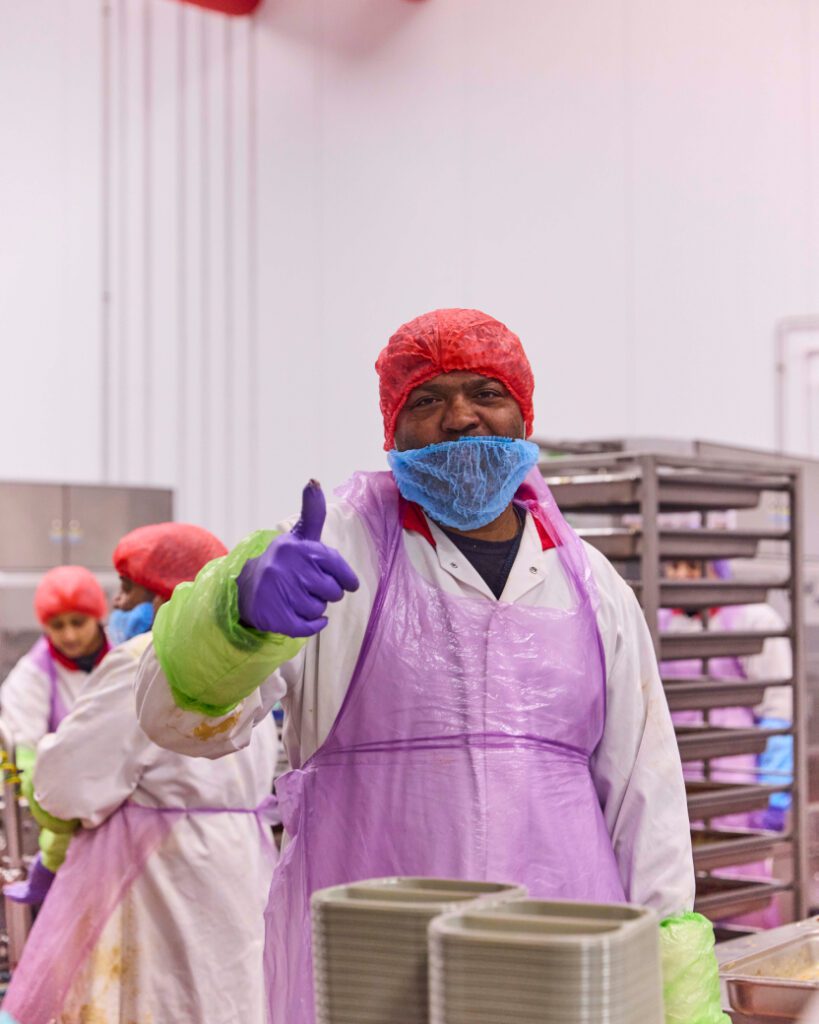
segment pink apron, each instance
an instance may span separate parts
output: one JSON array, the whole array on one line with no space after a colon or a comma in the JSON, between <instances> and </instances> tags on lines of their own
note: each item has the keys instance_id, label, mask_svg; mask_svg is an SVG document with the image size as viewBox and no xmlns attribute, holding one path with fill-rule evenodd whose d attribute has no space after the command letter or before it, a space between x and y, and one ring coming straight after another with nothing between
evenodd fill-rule
<instances>
[{"instance_id":1,"label":"pink apron","mask_svg":"<svg viewBox=\"0 0 819 1024\"><path fill-rule=\"evenodd\" d=\"M55 732L62 721L67 715L69 711L59 694L58 677L55 664L46 637L41 637L32 648L28 656L39 670L48 678L50 686L50 693L49 732Z\"/></svg>"},{"instance_id":2,"label":"pink apron","mask_svg":"<svg viewBox=\"0 0 819 1024\"><path fill-rule=\"evenodd\" d=\"M534 896L613 902L625 900L624 890L590 770L590 759L602 736L605 720L605 663L595 614L596 592L582 545L563 519L541 477L533 471L516 498L538 518L554 542L573 597L568 611L453 596L427 581L412 567L404 546L399 494L390 473L357 474L340 493L364 521L378 556L380 580L359 658L340 712L324 744L301 768L285 774L277 782L280 809L289 840L273 881L267 919L267 972L272 1024L314 1024L309 897L316 889L376 876L417 875L524 883Z\"/></svg>"}]
</instances>

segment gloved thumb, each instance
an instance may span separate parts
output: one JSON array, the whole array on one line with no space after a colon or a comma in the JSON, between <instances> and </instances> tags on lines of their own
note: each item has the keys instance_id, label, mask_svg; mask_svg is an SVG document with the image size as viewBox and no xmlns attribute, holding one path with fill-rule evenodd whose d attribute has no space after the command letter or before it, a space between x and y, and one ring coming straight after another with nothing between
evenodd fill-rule
<instances>
[{"instance_id":1,"label":"gloved thumb","mask_svg":"<svg viewBox=\"0 0 819 1024\"><path fill-rule=\"evenodd\" d=\"M326 501L320 484L312 479L303 490L302 505L300 517L290 533L304 540L320 541L326 514Z\"/></svg>"}]
</instances>

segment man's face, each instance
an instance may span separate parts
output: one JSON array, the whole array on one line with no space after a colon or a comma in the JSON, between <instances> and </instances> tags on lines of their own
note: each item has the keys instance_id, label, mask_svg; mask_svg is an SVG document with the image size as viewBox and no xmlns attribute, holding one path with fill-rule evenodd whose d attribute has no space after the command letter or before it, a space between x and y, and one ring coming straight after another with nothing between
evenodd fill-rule
<instances>
[{"instance_id":1,"label":"man's face","mask_svg":"<svg viewBox=\"0 0 819 1024\"><path fill-rule=\"evenodd\" d=\"M91 616L76 612L72 612L51 617L45 624L44 630L56 649L69 658L79 658L92 654L99 649L101 643L100 626L98 621Z\"/></svg>"},{"instance_id":2,"label":"man's face","mask_svg":"<svg viewBox=\"0 0 819 1024\"><path fill-rule=\"evenodd\" d=\"M459 371L440 375L414 389L410 394L398 417L395 434L396 447L400 452L470 436L496 436L522 439L525 432L523 417L516 401L501 382L471 372Z\"/></svg>"},{"instance_id":3,"label":"man's face","mask_svg":"<svg viewBox=\"0 0 819 1024\"><path fill-rule=\"evenodd\" d=\"M157 595L146 588L135 583L128 578L120 576L120 589L113 601L113 607L122 611L130 611L138 605L146 602L153 603L157 607Z\"/></svg>"}]
</instances>

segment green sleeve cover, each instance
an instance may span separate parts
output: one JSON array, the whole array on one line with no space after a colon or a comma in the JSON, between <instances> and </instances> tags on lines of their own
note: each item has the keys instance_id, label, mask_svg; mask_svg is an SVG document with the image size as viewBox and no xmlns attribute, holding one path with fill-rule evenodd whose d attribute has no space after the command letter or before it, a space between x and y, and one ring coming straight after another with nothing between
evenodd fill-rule
<instances>
[{"instance_id":1,"label":"green sleeve cover","mask_svg":"<svg viewBox=\"0 0 819 1024\"><path fill-rule=\"evenodd\" d=\"M43 864L49 871L56 873L64 862L68 847L72 837L71 833L57 833L45 828L40 831L39 844Z\"/></svg>"},{"instance_id":2,"label":"green sleeve cover","mask_svg":"<svg viewBox=\"0 0 819 1024\"><path fill-rule=\"evenodd\" d=\"M278 533L272 531L258 531L243 541L227 555L211 562L202 569L194 582L177 585L169 602L160 607L153 628L154 648L176 703L182 709L199 712L211 717L220 717L232 711L240 701L250 694L278 667L298 654L306 641L243 627L239 621L237 580L247 560L261 555Z\"/></svg>"},{"instance_id":3,"label":"green sleeve cover","mask_svg":"<svg viewBox=\"0 0 819 1024\"><path fill-rule=\"evenodd\" d=\"M47 829L58 834L71 834L78 829L81 823L77 820L65 820L54 817L42 808L38 803L33 792L33 783L31 774L27 773L23 778L22 791L28 802L31 813L41 828Z\"/></svg>"},{"instance_id":4,"label":"green sleeve cover","mask_svg":"<svg viewBox=\"0 0 819 1024\"><path fill-rule=\"evenodd\" d=\"M715 941L712 923L708 919L698 913L684 913L664 920L660 927L660 941L663 978L666 1024L730 1024L730 1019L722 1011L718 966L714 950Z\"/></svg>"},{"instance_id":5,"label":"green sleeve cover","mask_svg":"<svg viewBox=\"0 0 819 1024\"><path fill-rule=\"evenodd\" d=\"M38 804L34 795L33 780L33 773L36 757L36 751L32 748L20 745L15 752L15 761L21 776L21 792L27 801L32 815L41 827L58 834L72 834L80 825L79 821L65 821L49 814Z\"/></svg>"}]
</instances>

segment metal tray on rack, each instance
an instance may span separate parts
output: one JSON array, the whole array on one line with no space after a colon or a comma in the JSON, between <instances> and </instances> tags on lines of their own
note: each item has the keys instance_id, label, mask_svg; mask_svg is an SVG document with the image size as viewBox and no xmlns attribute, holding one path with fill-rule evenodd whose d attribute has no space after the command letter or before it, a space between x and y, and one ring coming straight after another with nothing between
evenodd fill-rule
<instances>
[{"instance_id":1,"label":"metal tray on rack","mask_svg":"<svg viewBox=\"0 0 819 1024\"><path fill-rule=\"evenodd\" d=\"M819 930L813 929L786 943L722 964L720 970L733 1009L757 1019L798 1021L807 1004L819 991Z\"/></svg>"},{"instance_id":2,"label":"metal tray on rack","mask_svg":"<svg viewBox=\"0 0 819 1024\"><path fill-rule=\"evenodd\" d=\"M742 915L765 909L770 903L774 895L789 888L788 884L751 879L717 877L698 874L696 882L696 890L694 910L712 919Z\"/></svg>"},{"instance_id":3,"label":"metal tray on rack","mask_svg":"<svg viewBox=\"0 0 819 1024\"><path fill-rule=\"evenodd\" d=\"M679 633L665 633L660 635L660 660L703 659L719 657L734 657L751 656L762 653L765 641L770 638L789 637L789 630L769 632L742 632L738 631L722 632L702 632L687 634Z\"/></svg>"},{"instance_id":4,"label":"metal tray on rack","mask_svg":"<svg viewBox=\"0 0 819 1024\"><path fill-rule=\"evenodd\" d=\"M729 474L679 473L658 474L657 480L659 505L662 511L721 510L757 508L766 482L733 477ZM543 466L545 480L562 511L612 513L639 512L643 481L638 473L594 473L578 475L556 475L554 465Z\"/></svg>"},{"instance_id":5,"label":"metal tray on rack","mask_svg":"<svg viewBox=\"0 0 819 1024\"><path fill-rule=\"evenodd\" d=\"M660 603L661 607L692 611L729 605L764 604L768 599L768 591L775 589L783 589L789 586L788 581L770 581L755 583L746 583L715 581L662 581L660 585ZM631 583L632 587L639 598L642 587L641 583Z\"/></svg>"},{"instance_id":6,"label":"metal tray on rack","mask_svg":"<svg viewBox=\"0 0 819 1024\"><path fill-rule=\"evenodd\" d=\"M718 559L739 558L750 559L756 557L760 542L767 540L779 541L787 540L787 534L781 531L743 531L677 529L659 531L660 559ZM583 539L609 558L617 560L633 559L641 556L643 548L642 530L638 527L618 528L581 528L576 531Z\"/></svg>"},{"instance_id":7,"label":"metal tray on rack","mask_svg":"<svg viewBox=\"0 0 819 1024\"><path fill-rule=\"evenodd\" d=\"M711 758L763 753L770 737L776 735L782 735L789 730L772 730L753 728L736 728L716 727L706 724L701 725L677 725L675 729L680 756L683 762L697 761Z\"/></svg>"},{"instance_id":8,"label":"metal tray on rack","mask_svg":"<svg viewBox=\"0 0 819 1024\"><path fill-rule=\"evenodd\" d=\"M792 686L791 681L774 681L722 680L699 677L690 679L670 678L663 680L666 697L670 710L703 710L728 707L753 707L762 702L765 690L771 686Z\"/></svg>"},{"instance_id":9,"label":"metal tray on rack","mask_svg":"<svg viewBox=\"0 0 819 1024\"><path fill-rule=\"evenodd\" d=\"M776 846L788 839L780 833L745 830L697 828L692 828L691 832L695 869L702 871L709 871L720 868L759 861L771 856Z\"/></svg>"},{"instance_id":10,"label":"metal tray on rack","mask_svg":"<svg viewBox=\"0 0 819 1024\"><path fill-rule=\"evenodd\" d=\"M771 794L789 789L786 785L779 787L753 783L728 783L705 780L686 780L687 801L690 819L694 821L726 815L743 813L767 807Z\"/></svg>"}]
</instances>

